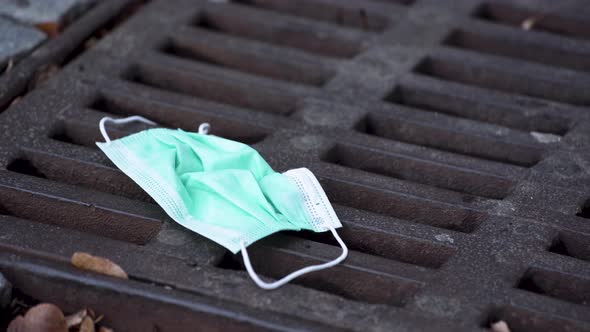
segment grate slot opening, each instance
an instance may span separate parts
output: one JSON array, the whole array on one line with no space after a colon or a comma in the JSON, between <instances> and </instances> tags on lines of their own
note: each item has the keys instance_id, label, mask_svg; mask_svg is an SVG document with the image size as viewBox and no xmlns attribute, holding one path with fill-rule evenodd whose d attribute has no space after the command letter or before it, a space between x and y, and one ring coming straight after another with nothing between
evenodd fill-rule
<instances>
[{"instance_id":1,"label":"grate slot opening","mask_svg":"<svg viewBox=\"0 0 590 332\"><path fill-rule=\"evenodd\" d=\"M572 257L572 256L566 245L562 240L561 238L557 238L548 249L548 251L554 253L565 256L569 256Z\"/></svg>"},{"instance_id":2,"label":"grate slot opening","mask_svg":"<svg viewBox=\"0 0 590 332\"><path fill-rule=\"evenodd\" d=\"M481 19L493 22L522 28L524 22L530 19L534 20L531 30L541 31L568 37L584 39L590 39L590 31L588 28L588 21L576 19L559 15L560 10L569 9L566 5L558 2L551 9L537 12L520 7L501 3L490 3L482 5L476 12L475 16Z\"/></svg>"},{"instance_id":3,"label":"grate slot opening","mask_svg":"<svg viewBox=\"0 0 590 332\"><path fill-rule=\"evenodd\" d=\"M30 160L23 158L15 158L7 165L6 169L12 172L23 174L40 178L47 179L48 177L35 166Z\"/></svg>"},{"instance_id":4,"label":"grate slot opening","mask_svg":"<svg viewBox=\"0 0 590 332\"><path fill-rule=\"evenodd\" d=\"M476 230L481 222L485 221L488 216L485 212L454 205L394 192L364 185L331 178L322 177L320 181L331 202L337 204L385 216L397 218L410 222L428 225L433 227L466 233L470 233Z\"/></svg>"},{"instance_id":5,"label":"grate slot opening","mask_svg":"<svg viewBox=\"0 0 590 332\"><path fill-rule=\"evenodd\" d=\"M98 129L98 120L97 124L92 126L76 122L65 121L58 125L49 133L48 138L60 142L84 147L97 150L96 142L103 142L104 140ZM141 124L128 124L118 127L108 127L108 131L110 139L116 139L121 138L144 129L148 129L149 126Z\"/></svg>"},{"instance_id":6,"label":"grate slot opening","mask_svg":"<svg viewBox=\"0 0 590 332\"><path fill-rule=\"evenodd\" d=\"M590 219L590 199L589 199L585 201L585 202L581 207L579 211L576 215L576 216L588 219Z\"/></svg>"},{"instance_id":7,"label":"grate slot opening","mask_svg":"<svg viewBox=\"0 0 590 332\"><path fill-rule=\"evenodd\" d=\"M180 69L158 65L141 65L123 77L129 82L155 89L203 99L205 100L248 109L285 116L289 116L297 108L297 97L290 92L275 89L271 91L259 86L254 86L252 82L235 81L229 77L221 77L196 73Z\"/></svg>"},{"instance_id":8,"label":"grate slot opening","mask_svg":"<svg viewBox=\"0 0 590 332\"><path fill-rule=\"evenodd\" d=\"M586 261L590 262L590 246L587 244L590 243L590 236L584 234L564 231L559 234L555 239L548 249L548 251L560 255L567 256Z\"/></svg>"},{"instance_id":9,"label":"grate slot opening","mask_svg":"<svg viewBox=\"0 0 590 332\"><path fill-rule=\"evenodd\" d=\"M543 155L541 149L534 148L512 142L503 142L492 137L479 137L475 134L463 133L458 126L457 130L447 127L436 127L429 124L401 121L397 118L380 113L369 113L354 127L358 131L370 135L387 139L425 146L443 151L460 154L485 161L492 161L516 166L529 167L536 165Z\"/></svg>"},{"instance_id":10,"label":"grate slot opening","mask_svg":"<svg viewBox=\"0 0 590 332\"><path fill-rule=\"evenodd\" d=\"M64 126L52 131L49 136L50 139L69 144L91 147L91 143L84 139L80 139L80 136L71 132L68 127Z\"/></svg>"},{"instance_id":11,"label":"grate slot opening","mask_svg":"<svg viewBox=\"0 0 590 332\"><path fill-rule=\"evenodd\" d=\"M90 105L90 109L122 117L134 115L140 115L150 119L167 128L179 128L192 132L196 131L200 123L207 122L211 124L211 133L218 136L252 145L262 141L268 136L268 131L260 127L217 115L204 114L180 109L176 106L131 96L111 95L105 94ZM114 132L113 137L123 137L126 133L122 129L129 128L140 130L151 128L151 126L139 124L131 124L123 126L109 128L109 133ZM84 139L79 136L84 135L84 131L67 126L65 131L57 131L69 135L65 140L72 140L76 143L81 142L87 143L88 139ZM91 139L98 139L102 141L102 136L98 135L98 126Z\"/></svg>"},{"instance_id":12,"label":"grate slot opening","mask_svg":"<svg viewBox=\"0 0 590 332\"><path fill-rule=\"evenodd\" d=\"M463 200L467 202L473 201L477 196L495 199L502 199L506 197L514 185L513 181L486 174L478 173L456 167L391 153L386 153L371 149L365 149L350 145L338 144L322 156L322 160L333 164L399 179L459 192L465 194Z\"/></svg>"},{"instance_id":13,"label":"grate slot opening","mask_svg":"<svg viewBox=\"0 0 590 332\"><path fill-rule=\"evenodd\" d=\"M45 153L28 152L24 157L16 158L8 164L7 170L17 173L71 185L78 186L107 193L114 195L142 201L150 203L155 203L151 197L146 193L136 184L124 174L115 168L111 168L87 164Z\"/></svg>"},{"instance_id":14,"label":"grate slot opening","mask_svg":"<svg viewBox=\"0 0 590 332\"><path fill-rule=\"evenodd\" d=\"M345 263L326 270L318 271L305 275L294 280L291 283L342 297L354 301L373 304L382 304L394 306L404 306L408 301L423 285L419 282L351 265ZM321 263L329 259L317 259L316 257L264 245L253 245L248 248L251 261L254 268L259 275L274 279L280 278L297 269L314 264ZM241 254L233 255L228 252L218 264L217 267L231 270L245 271L242 260ZM313 245L305 247L311 251L314 251Z\"/></svg>"},{"instance_id":15,"label":"grate slot opening","mask_svg":"<svg viewBox=\"0 0 590 332\"><path fill-rule=\"evenodd\" d=\"M495 91L505 92L519 96L526 96L554 102L583 106L590 104L590 100L584 89L590 82L586 76L582 81L579 75L571 79L571 88L563 90L563 86L550 78L542 79L527 78L507 72L505 68L498 69L481 64L475 64L468 62L462 62L457 59L447 58L431 57L425 59L415 67L414 72L446 81L470 85Z\"/></svg>"},{"instance_id":16,"label":"grate slot opening","mask_svg":"<svg viewBox=\"0 0 590 332\"><path fill-rule=\"evenodd\" d=\"M590 279L586 279L576 275L567 274L556 271L548 270L537 268L529 268L517 284L517 288L538 294L547 296L573 303L584 305L590 305Z\"/></svg>"},{"instance_id":17,"label":"grate slot opening","mask_svg":"<svg viewBox=\"0 0 590 332\"><path fill-rule=\"evenodd\" d=\"M19 188L9 185L0 185L0 214L16 217L42 223L56 225L114 239L142 245L150 241L158 232L161 226L161 221L136 212L122 211L117 208L107 207L93 203L100 199L93 192L87 192L88 196L80 196L79 191L75 197L65 197L45 192L41 185L21 176L18 181L22 181L24 188ZM63 195L72 195L70 191Z\"/></svg>"},{"instance_id":18,"label":"grate slot opening","mask_svg":"<svg viewBox=\"0 0 590 332\"><path fill-rule=\"evenodd\" d=\"M1 201L0 203L0 216L7 216L14 217L14 214L12 213L1 204Z\"/></svg>"},{"instance_id":19,"label":"grate slot opening","mask_svg":"<svg viewBox=\"0 0 590 332\"><path fill-rule=\"evenodd\" d=\"M303 84L320 87L333 75L322 68L320 65L314 64L299 65L270 56L254 55L246 53L240 53L236 50L226 49L221 46L204 43L199 43L199 39L196 35L194 40L187 41L186 38L174 37L170 42L165 44L160 50L162 53L179 58L203 63L223 68L233 69L246 73L283 81Z\"/></svg>"},{"instance_id":20,"label":"grate slot opening","mask_svg":"<svg viewBox=\"0 0 590 332\"><path fill-rule=\"evenodd\" d=\"M508 39L501 36L494 36L473 32L466 29L454 30L449 37L445 40L444 44L453 47L470 50L487 54L497 55L554 66L583 71L590 71L590 60L588 56L583 54L577 54L572 52L568 53L561 50L539 45L532 45L522 40Z\"/></svg>"},{"instance_id":21,"label":"grate slot opening","mask_svg":"<svg viewBox=\"0 0 590 332\"><path fill-rule=\"evenodd\" d=\"M570 121L566 118L547 114L533 115L519 113L512 107L539 108L546 108L547 104L532 100L522 101L515 101L514 106L498 105L483 103L472 96L467 96L472 91L458 91L454 89L446 93L442 91L435 91L436 87L431 89L402 85L397 86L392 92L385 97L385 101L434 113L441 113L458 117L506 127L525 132L537 132L564 136L570 128Z\"/></svg>"},{"instance_id":22,"label":"grate slot opening","mask_svg":"<svg viewBox=\"0 0 590 332\"><path fill-rule=\"evenodd\" d=\"M320 55L338 58L351 58L357 55L361 50L361 42L359 38L345 36L330 29L321 32L322 28L310 26L306 24L291 20L287 17L280 18L276 15L259 17L262 20L266 19L269 21L256 21L257 15L251 15L227 12L209 10L201 14L194 23L196 27L217 32L285 47L289 47ZM248 6L233 5L232 7L236 8Z\"/></svg>"},{"instance_id":23,"label":"grate slot opening","mask_svg":"<svg viewBox=\"0 0 590 332\"><path fill-rule=\"evenodd\" d=\"M227 270L240 271L245 271L245 267L243 265L240 261L241 255L240 253L235 255L231 252L227 251L222 257L216 265L216 267Z\"/></svg>"},{"instance_id":24,"label":"grate slot opening","mask_svg":"<svg viewBox=\"0 0 590 332\"><path fill-rule=\"evenodd\" d=\"M456 249L452 247L440 245L435 243L388 234L354 226L350 224L346 224L344 228L338 230L339 234L350 250L361 252L367 254L423 267L435 269L439 268L454 255ZM304 230L297 232L286 232L291 236L325 244L340 248L340 246L330 233L325 232L319 233Z\"/></svg>"},{"instance_id":25,"label":"grate slot opening","mask_svg":"<svg viewBox=\"0 0 590 332\"><path fill-rule=\"evenodd\" d=\"M311 0L307 0L295 2L280 0L233 0L233 2L248 6L270 10L281 13L329 22L338 25L365 30L380 32L386 29L388 25L388 20L386 15L382 15L373 11L367 11L363 3L359 1L357 6L353 7L349 7L341 5L336 2L332 3L324 3ZM386 0L382 2L402 3L408 1L388 1Z\"/></svg>"},{"instance_id":26,"label":"grate slot opening","mask_svg":"<svg viewBox=\"0 0 590 332\"><path fill-rule=\"evenodd\" d=\"M123 117L129 116L133 113L130 110L120 107L115 103L111 102L108 97L102 96L95 99L89 106L90 109L99 111L101 112Z\"/></svg>"}]
</instances>

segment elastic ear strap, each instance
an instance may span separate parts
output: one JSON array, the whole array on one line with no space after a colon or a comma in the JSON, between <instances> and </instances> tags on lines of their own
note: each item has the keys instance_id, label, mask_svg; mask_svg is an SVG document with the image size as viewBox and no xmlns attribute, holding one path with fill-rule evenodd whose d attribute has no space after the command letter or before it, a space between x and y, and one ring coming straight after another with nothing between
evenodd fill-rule
<instances>
[{"instance_id":1,"label":"elastic ear strap","mask_svg":"<svg viewBox=\"0 0 590 332\"><path fill-rule=\"evenodd\" d=\"M206 122L205 123L201 123L198 128L198 132L199 134L208 135L210 130L210 124Z\"/></svg>"},{"instance_id":2,"label":"elastic ear strap","mask_svg":"<svg viewBox=\"0 0 590 332\"><path fill-rule=\"evenodd\" d=\"M136 115L137 116L131 116L126 118L116 119L109 117L104 117L100 120L99 124L99 128L101 133L104 138L106 143L110 143L111 141L106 131L105 124L107 122L111 122L115 124L123 124L135 121L137 121L152 125L156 125L156 123L144 117Z\"/></svg>"},{"instance_id":3,"label":"elastic ear strap","mask_svg":"<svg viewBox=\"0 0 590 332\"><path fill-rule=\"evenodd\" d=\"M284 285L294 279L308 273L325 269L335 266L344 260L348 254L348 249L334 228L330 226L330 230L342 249L341 255L337 258L331 261L321 264L309 266L293 272L279 280L271 283L267 283L261 280L252 267L246 248L245 243L241 241L241 251L246 269L252 280L260 287L267 290L275 289Z\"/></svg>"}]
</instances>

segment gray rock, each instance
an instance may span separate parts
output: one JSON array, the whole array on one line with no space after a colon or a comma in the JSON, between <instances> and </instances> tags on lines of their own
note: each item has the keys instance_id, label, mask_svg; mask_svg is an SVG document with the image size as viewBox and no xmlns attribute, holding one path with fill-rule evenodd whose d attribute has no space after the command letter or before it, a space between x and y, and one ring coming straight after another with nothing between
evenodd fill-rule
<instances>
[{"instance_id":1,"label":"gray rock","mask_svg":"<svg viewBox=\"0 0 590 332\"><path fill-rule=\"evenodd\" d=\"M22 25L5 18L0 17L0 73L11 58L15 60L31 51L46 38L44 33L32 27ZM1 3L0 8L2 8Z\"/></svg>"},{"instance_id":2,"label":"gray rock","mask_svg":"<svg viewBox=\"0 0 590 332\"><path fill-rule=\"evenodd\" d=\"M6 308L10 303L12 299L12 286L8 280L0 273L0 309Z\"/></svg>"},{"instance_id":3,"label":"gray rock","mask_svg":"<svg viewBox=\"0 0 590 332\"><path fill-rule=\"evenodd\" d=\"M29 24L34 24L52 22L61 23L74 17L86 10L92 3L96 2L96 0L9 0L0 0L0 14L21 22Z\"/></svg>"}]
</instances>

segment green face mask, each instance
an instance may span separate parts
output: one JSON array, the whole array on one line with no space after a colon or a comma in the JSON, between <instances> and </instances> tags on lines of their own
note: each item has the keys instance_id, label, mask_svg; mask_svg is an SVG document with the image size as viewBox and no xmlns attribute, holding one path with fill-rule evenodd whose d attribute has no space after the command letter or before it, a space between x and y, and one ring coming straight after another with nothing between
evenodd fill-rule
<instances>
[{"instance_id":1,"label":"green face mask","mask_svg":"<svg viewBox=\"0 0 590 332\"><path fill-rule=\"evenodd\" d=\"M220 244L234 253L241 251L246 269L254 281L262 288L274 289L305 273L333 266L345 259L348 250L334 229L342 226L315 176L306 168L294 169L281 174L274 171L256 151L247 145L207 134L209 129L208 124L202 124L197 133L159 128L146 130L114 141L109 140L105 127L106 122L123 123L138 121L150 124L156 123L139 116L121 119L103 118L99 126L106 142L97 144L113 163L149 194L165 211L172 219L187 228ZM331 231L343 249L342 255L335 260L319 265L310 266L295 272L273 283L266 283L257 276L252 267L246 250L247 246L262 238L279 231L288 230L298 231L303 229L318 232Z\"/></svg>"}]
</instances>

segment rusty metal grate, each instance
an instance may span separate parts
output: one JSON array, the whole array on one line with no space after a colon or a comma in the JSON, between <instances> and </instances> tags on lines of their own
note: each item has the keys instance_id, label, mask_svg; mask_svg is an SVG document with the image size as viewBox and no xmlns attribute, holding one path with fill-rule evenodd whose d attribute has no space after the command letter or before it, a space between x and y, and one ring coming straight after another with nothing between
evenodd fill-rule
<instances>
[{"instance_id":1,"label":"rusty metal grate","mask_svg":"<svg viewBox=\"0 0 590 332\"><path fill-rule=\"evenodd\" d=\"M590 44L587 33L588 17L576 4L556 9L552 1L467 1L251 0L234 3L178 0L151 2L92 49L82 54L51 80L0 115L0 221L0 270L24 292L72 309L90 305L105 314L108 324L120 330L171 331L194 326L216 330L476 330L489 328L490 321L505 320L513 331L590 331L590 167ZM107 114L119 116L140 114L167 126L194 130L201 121L211 122L215 134L254 145L277 171L306 165L318 176L344 225L342 236L352 250L344 265L304 277L275 292L257 290L243 271L238 259L216 245L173 224L159 207L93 145L100 138L97 121ZM256 269L270 278L338 254L338 247L326 235L303 232L278 234L253 245L251 255ZM122 282L70 268L67 258L75 251L86 251L118 261L132 278ZM111 130L117 138L144 128L137 125ZM529 32L518 27L523 20L539 16Z\"/></svg>"}]
</instances>

